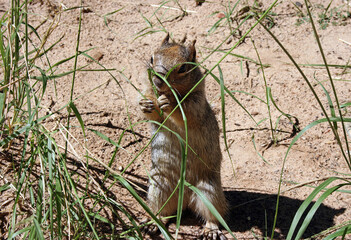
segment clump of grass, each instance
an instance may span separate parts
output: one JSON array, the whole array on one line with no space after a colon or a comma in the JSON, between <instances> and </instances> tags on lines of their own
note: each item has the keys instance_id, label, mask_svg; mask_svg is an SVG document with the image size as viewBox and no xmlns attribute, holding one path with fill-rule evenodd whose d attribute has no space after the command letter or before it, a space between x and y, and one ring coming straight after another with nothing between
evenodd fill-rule
<instances>
[{"instance_id":1,"label":"clump of grass","mask_svg":"<svg viewBox=\"0 0 351 240\"><path fill-rule=\"evenodd\" d=\"M146 24L146 27L138 31L135 35L135 39L148 35L159 32L168 32L163 24L174 21L179 20L186 16L190 13L194 11L184 9L178 0L163 0L160 4L156 5L150 5L156 9L150 16L145 16L141 11L140 14ZM174 3L173 5L170 3Z\"/></svg>"},{"instance_id":2,"label":"clump of grass","mask_svg":"<svg viewBox=\"0 0 351 240\"><path fill-rule=\"evenodd\" d=\"M14 142L20 146L18 152L10 157L13 174L10 178L0 171L1 179L7 178L7 183L0 187L0 192L13 194L8 232L5 237L9 239L23 238L34 239L63 239L72 238L117 239L122 238L143 239L141 228L145 225L155 223L166 240L173 238L157 213L153 213L137 190L137 186L125 178L123 174L141 155L151 143L153 136L120 173L111 168L127 131L133 132L133 128L141 122L133 123L129 118L130 126L121 133L117 141L94 129L87 128L76 104L78 97L74 96L75 73L85 68L79 66L79 57L85 57L93 60L88 54L89 49L84 51L80 50L81 13L79 17L79 28L77 32L76 49L72 56L52 64L47 55L62 39L47 47L46 42L58 24L61 9L57 14L54 22L49 26L45 36L40 36L35 27L31 26L27 15L29 1L22 3L18 0L12 0L10 9L0 18L0 45L2 74L3 78L0 83L0 147L2 151L11 153ZM318 84L324 91L323 97L317 95L313 85L286 49L270 30L271 26L261 22L270 17L277 0L266 11L250 8L241 19L237 14L236 19L240 19L236 28L232 28L234 11L237 5L226 5L224 18L212 26L214 32L225 20L231 30L225 40L209 53L204 59L220 49L221 45L231 37L250 18L256 18L249 28L229 50L222 50L223 56L212 66L207 69L201 63L197 66L206 69L205 77L211 75L220 87L223 134L227 152L230 157L226 134L226 120L227 108L226 95L243 109L257 126L258 125L247 109L234 95L238 91L232 90L226 84L220 65L228 55L235 56L232 52L249 34L257 25L261 24L288 56L309 87L325 117L311 123L304 128L293 138L284 158L277 194L276 214L270 238L274 238L275 223L278 215L280 190L288 154L293 144L310 129L323 123L328 123L341 152L351 171L351 164L347 123L351 122L347 110L351 104L339 102L333 79L330 74L328 64L313 21L311 23L328 75L328 82ZM320 184L302 204L291 224L287 239L299 239L308 227L311 219L323 201L334 192L351 185L349 178L332 177ZM58 127L52 130L47 129L43 123L50 118L56 121L55 112L41 113L42 104L49 82L65 76L72 76L70 100L57 111L67 111L66 126L57 121ZM201 191L187 182L185 178L186 159L187 151L192 150L187 144L187 140L178 136L183 149L180 181L175 191L180 191L176 225L178 234L180 225L184 189L188 188L198 195L225 228L235 237L225 221L203 195ZM106 164L90 152L84 144L74 139L70 132L74 120L85 138L89 131L112 145L115 149L108 164ZM109 190L118 183L119 188L126 190L151 218L149 222L141 224L128 207L111 196ZM277 142L276 131L271 114L273 106L285 117L292 121L292 116L281 111L273 99L273 94L263 71L265 97L253 96L257 99L267 105L269 125L273 142ZM160 10L168 1L163 1L150 18L143 17L147 26L136 35L140 37L159 31L166 31L162 23L174 19L165 13L157 15ZM345 238L351 231L350 220L316 235L332 239L336 237ZM89 161L97 162L105 172L100 182L96 181L89 167ZM56 74L56 68L62 64L72 62L72 70ZM80 166L81 175L70 168L70 157L75 159ZM257 51L258 61L237 55L241 59L245 59L254 62L263 70L265 66L262 62ZM111 70L93 61L105 71L119 84ZM76 152L72 145L73 140L84 149L84 153ZM60 146L56 138L59 134L64 140L66 146ZM39 46L32 45L32 34L38 38ZM106 27L108 15L115 14L123 9L119 9L104 16ZM324 96L330 109L329 114L322 102ZM325 90L325 84L331 84L332 95ZM47 61L47 67L37 64L38 60ZM184 16L184 9L175 1L181 11L178 16ZM159 124L161 130L172 131L163 125ZM107 217L105 213L106 208L110 211L112 217ZM313 20L311 12L307 9L308 18ZM183 100L178 99L179 109L186 96ZM344 67L346 72L350 67L348 63ZM215 68L220 72L218 77L214 72ZM128 81L121 71L117 73ZM330 3L325 13L330 11ZM23 211L23 205L27 208L27 212ZM80 5L74 9L82 10ZM301 220L302 226L296 228ZM312 203L312 209L306 209ZM351 194L348 190L343 194ZM306 211L306 217L301 218Z\"/></svg>"},{"instance_id":3,"label":"clump of grass","mask_svg":"<svg viewBox=\"0 0 351 240\"><path fill-rule=\"evenodd\" d=\"M263 14L265 16L262 20L267 27L271 28L275 25L274 18L277 15L271 11L267 13L266 11L258 1L254 1L252 5L245 3L239 10L238 8L240 1L236 1L233 5L229 0L227 4L221 4L225 10L221 11L217 11L210 15L215 16L219 17L219 18L208 31L208 34L212 34L217 31L217 29L224 26L228 27L231 35L238 38L242 37L242 28L243 24L250 19L254 19L256 17L260 18Z\"/></svg>"},{"instance_id":4,"label":"clump of grass","mask_svg":"<svg viewBox=\"0 0 351 240\"><path fill-rule=\"evenodd\" d=\"M318 23L320 28L324 30L330 25L335 26L342 26L347 24L347 22L351 17L351 10L349 4L346 2L340 5L332 7L333 1L330 1L326 7L322 4L312 4L313 11L312 9L313 13L310 17L306 10L306 12L301 11L298 6L297 8L299 12L299 17L297 20L296 25L298 26L305 23L310 23L311 18L315 18Z\"/></svg>"},{"instance_id":5,"label":"clump of grass","mask_svg":"<svg viewBox=\"0 0 351 240\"><path fill-rule=\"evenodd\" d=\"M68 114L67 120L68 125L64 126L56 114L67 109L69 113L73 113L85 137L86 130L83 120L75 104L74 88L75 74L89 65L79 66L78 56L84 56L93 59L86 53L90 50L79 51L81 13L79 17L76 51L73 55L54 64L50 62L49 53L54 47L61 42L62 38L47 47L47 41L58 24L63 11L82 10L81 6L63 10L59 9L52 22L45 31L45 35L41 36L37 30L45 25L41 24L37 27L31 26L28 14L29 1L12 0L8 10L0 20L1 31L0 38L1 65L3 77L0 83L0 146L1 152L9 154L0 156L11 163L12 174L6 177L5 172L0 172L1 179L5 179L5 185L0 187L0 193L14 197L10 201L6 201L6 206L11 208L7 219L9 224L6 235L1 237L9 239L26 238L30 239L105 238L110 238L116 232L121 233L123 228L130 225L136 227L128 235L137 236L142 239L140 231L130 214L123 206L111 197L107 197L106 193L90 174L88 159L92 155L86 148L85 162L81 154L77 153L72 146L73 139L70 132L73 117ZM68 75L72 76L70 101L62 106L55 113L41 104L45 96L47 87L51 81ZM84 187L80 188L80 178L76 171L71 171L68 155L73 156L81 165L86 178ZM118 226L102 215L103 207L107 205L121 226ZM56 73L61 65L74 59L71 71ZM49 130L44 123L49 119L53 120L59 127ZM61 146L57 141L58 134L65 139L65 146ZM97 231L102 226L110 230L106 233ZM112 71L104 68L90 71ZM92 183L95 189L90 189L88 183ZM127 219L132 219L126 223L121 214ZM117 174L110 168L111 173ZM87 202L94 203L88 206ZM34 43L39 41L39 46ZM126 188L130 187L125 182Z\"/></svg>"},{"instance_id":6,"label":"clump of grass","mask_svg":"<svg viewBox=\"0 0 351 240\"><path fill-rule=\"evenodd\" d=\"M328 103L330 107L330 114L328 114L325 107L322 103L320 96L316 92L311 83L294 59L286 49L270 30L264 26L266 31L268 32L290 59L309 87L311 92L314 96L324 114L325 118L314 121L307 126L298 133L291 142L285 156L281 174L281 180L282 178L286 160L289 152L294 143L306 132L311 128L320 124L327 122L335 138L340 151L348 166L351 172L351 165L350 148L345 126L345 122L350 122L351 118L345 118L342 113L336 90L334 85L334 81L330 73L329 66L313 20L312 13L307 6L307 11L317 44L324 62L324 66L327 71L330 84L335 102L333 103L329 94L321 83L320 84L324 90L325 96L328 100ZM351 182L346 178L334 178L332 177L327 180L318 186L304 202L298 210L292 223L288 234L287 239L300 239L307 228L313 216L324 199L340 188L350 186ZM341 224L339 229L333 228L334 233L330 234L326 239L333 239L338 236L344 238L350 231L351 226L349 222L346 222L345 225ZM307 210L307 208L316 195L321 192L325 192L317 200L310 210ZM307 214L300 228L296 229L297 225L306 210ZM281 183L279 185L278 195L275 220L277 218ZM330 188L325 187L336 180L343 180L343 183L336 183L336 185ZM275 226L275 222L272 231L272 239ZM307 0L305 0L305 5L308 6ZM347 190L345 194L350 194ZM336 108L339 111L335 111Z\"/></svg>"},{"instance_id":7,"label":"clump of grass","mask_svg":"<svg viewBox=\"0 0 351 240\"><path fill-rule=\"evenodd\" d=\"M281 43L273 34L267 26L261 22L260 23L278 44L288 56L296 68L301 74L318 103L326 118L315 121L310 124L298 133L299 129L294 124L295 132L295 136L292 140L290 145L286 153L283 166L282 165L281 180L283 180L283 172L285 168L285 162L288 154L291 148L300 137L311 128L325 122L329 123L329 127L331 128L336 140L336 142L344 159L351 170L351 162L348 136L346 127L351 120L350 118L345 118L341 110L341 106L338 99L338 95L335 89L333 81L329 69L329 65L325 57L313 20L310 10L307 7L308 18L311 19L310 23L315 34L320 51L324 62L323 66L326 68L335 101L335 103L332 102L331 97L325 89L323 85L321 85L324 90L325 96L331 109L330 114L328 114L320 98L317 94L310 81L303 72L299 66ZM300 239L307 228L313 216L324 199L325 199L338 189L350 186L350 182L348 178L330 178L318 186L304 202L297 212L292 224L288 235L288 239ZM339 225L339 228L332 228L329 230L336 231L328 236L327 239L331 239L338 236L344 238L347 234L351 232L351 226L349 221ZM291 122L293 117L280 111L278 107L274 103L270 89L265 81L266 95L267 101L264 103L267 104L268 112L270 113L270 107L269 100L271 100L274 105L284 116L288 117ZM326 191L322 196L318 198L316 202L308 212L300 228L296 229L297 224L301 219L301 217L317 194ZM274 232L276 224L276 220L278 215L281 182L280 180L277 197L276 213L272 230L271 238L274 239ZM326 27L325 22L326 15L319 15L320 19L318 22L322 29ZM336 183L332 188L325 188L331 183L337 180L342 180L344 183ZM270 125L272 132L272 139L275 140L274 131L270 114L269 114ZM221 19L214 25L213 29L217 28L223 19ZM327 13L332 1L324 11ZM346 195L350 191L344 191ZM307 0L304 5L308 6ZM336 109L340 110L338 112L334 111ZM266 79L263 72L263 74L264 80ZM333 10L331 14L335 14ZM324 234L327 236L328 232ZM349 66L345 66L347 69Z\"/></svg>"}]
</instances>

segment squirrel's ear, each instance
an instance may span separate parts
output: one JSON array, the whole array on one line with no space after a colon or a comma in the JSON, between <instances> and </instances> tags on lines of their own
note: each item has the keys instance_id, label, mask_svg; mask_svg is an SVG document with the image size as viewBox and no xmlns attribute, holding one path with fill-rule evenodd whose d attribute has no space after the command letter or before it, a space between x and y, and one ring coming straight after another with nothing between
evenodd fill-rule
<instances>
[{"instance_id":1,"label":"squirrel's ear","mask_svg":"<svg viewBox=\"0 0 351 240\"><path fill-rule=\"evenodd\" d=\"M167 33L167 35L162 42L161 46L164 46L169 45L169 36L170 38L169 33Z\"/></svg>"},{"instance_id":2,"label":"squirrel's ear","mask_svg":"<svg viewBox=\"0 0 351 240\"><path fill-rule=\"evenodd\" d=\"M192 44L189 46L189 58L190 62L196 62L196 51L195 46L196 40L193 40Z\"/></svg>"}]
</instances>

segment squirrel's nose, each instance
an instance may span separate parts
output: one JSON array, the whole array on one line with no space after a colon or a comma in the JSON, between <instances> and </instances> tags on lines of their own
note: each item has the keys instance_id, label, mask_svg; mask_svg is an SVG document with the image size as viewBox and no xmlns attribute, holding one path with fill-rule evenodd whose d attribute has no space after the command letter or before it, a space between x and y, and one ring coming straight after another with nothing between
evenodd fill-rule
<instances>
[{"instance_id":1,"label":"squirrel's nose","mask_svg":"<svg viewBox=\"0 0 351 240\"><path fill-rule=\"evenodd\" d=\"M153 79L153 81L155 85L157 88L161 88L164 82L163 81L160 77L156 76L154 76Z\"/></svg>"}]
</instances>

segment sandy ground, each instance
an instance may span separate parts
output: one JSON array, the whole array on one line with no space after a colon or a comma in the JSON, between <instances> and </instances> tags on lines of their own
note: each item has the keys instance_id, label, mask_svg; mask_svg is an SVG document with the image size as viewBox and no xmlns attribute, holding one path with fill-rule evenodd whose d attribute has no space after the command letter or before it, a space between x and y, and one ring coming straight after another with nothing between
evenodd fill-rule
<instances>
[{"instance_id":1,"label":"sandy ground","mask_svg":"<svg viewBox=\"0 0 351 240\"><path fill-rule=\"evenodd\" d=\"M82 115L86 127L96 129L117 142L123 131L134 123L134 135L128 129L121 142L124 150L118 152L112 169L124 168L149 141L150 135L147 123L137 123L143 119L137 103L139 94L132 85L141 90L147 80L146 65L152 53L159 45L165 34L155 16L159 18L164 28L177 40L187 34L189 41L196 39L197 56L200 61L222 42L220 49L204 61L203 65L209 69L224 56L224 52L234 46L240 37L240 32L224 41L229 33L228 24L222 24L209 35L212 26L221 18L228 1L214 1L195 7L195 1L181 0L180 5L189 12L187 16L180 17L181 12L174 9L157 8L158 1L105 1L92 0L84 2L79 50L94 49L87 53L107 69L113 69L110 74L105 71L83 71L77 73L73 95L80 98L74 102ZM270 234L274 215L280 176L285 154L292 139L293 126L272 104L271 110L273 125L277 124L278 144L270 146L271 136L267 106L251 95L235 92L234 95L253 117L253 119L230 97L226 97L226 124L229 152L234 168L226 151L222 133L221 142L223 154L222 180L226 196L230 205L230 210L226 219L230 228L238 239L247 239ZM226 86L231 90L250 93L266 101L263 75L259 65L249 59L258 60L252 39L263 63L270 66L263 69L276 104L282 111L295 117L301 129L317 119L323 118L323 113L305 81L282 50L261 26L257 26L241 44L232 51L220 64ZM330 176L344 176L338 173L350 173L328 125L320 124L304 134L290 150L283 173L283 180L275 238L284 240L296 211L302 202L314 189L308 186L294 187L295 183L315 186L320 180ZM271 30L299 64L322 64L322 58L310 25L305 22L297 26L299 20L303 21L291 1L280 1L271 15L274 25ZM329 64L347 64L351 56L351 46L343 41L351 42L350 18L343 21L335 17L336 25L331 24L324 30L317 24L317 29ZM344 193L335 193L324 201L306 232L305 237L311 236L328 228L351 219L351 197ZM57 28L48 39L48 46L63 37L60 43L51 50L48 56L52 64L73 55L76 47L79 15L79 9L62 12ZM37 30L43 35L58 9L78 6L77 1L70 0L33 1L30 6L34 27L47 18L49 19ZM72 80L70 75L55 80L57 95L52 81L48 84L45 106L54 111L68 103ZM125 177L142 188L137 189L144 198L147 187L146 171L149 167L150 153L148 148L126 171ZM329 114L328 100L316 80L322 82L330 94L331 89L325 68L301 67L313 86ZM88 131L86 142L91 155L108 164L115 147ZM349 102L351 93L350 80L350 69L330 68L334 80L340 103ZM134 201L127 191L115 184L110 193L140 220L146 215ZM219 124L222 130L220 89L216 81L209 76L206 80L207 97L215 111ZM195 238L202 228L200 220L194 220L192 213L186 213L179 237L186 239ZM238 14L238 10L252 5L251 1L242 1L232 15L235 20L247 16L242 12ZM80 55L78 66L89 64L88 69L102 69L99 65ZM92 170L98 179L103 171L102 165L91 162ZM73 68L73 61L69 61L55 70L57 74ZM240 29L242 35L256 22L251 17ZM75 138L82 140L83 136L80 128L71 131ZM86 153L73 139L73 145L81 157ZM258 8L264 11L272 3L264 0ZM346 4L339 0L332 3L331 9ZM327 6L329 1L317 0L318 4ZM79 165L72 164L71 170L80 171ZM59 115L63 119L68 113L63 109ZM307 12L302 1L300 11ZM167 6L178 8L174 3L170 2ZM0 7L5 8L7 3L1 3ZM237 23L232 22L232 28L237 27ZM174 223L169 228L174 233ZM315 21L319 16L314 12ZM218 76L218 68L213 72ZM150 20L151 27L144 17ZM49 121L46 126L53 127ZM265 24L271 24L266 19Z\"/></svg>"}]
</instances>

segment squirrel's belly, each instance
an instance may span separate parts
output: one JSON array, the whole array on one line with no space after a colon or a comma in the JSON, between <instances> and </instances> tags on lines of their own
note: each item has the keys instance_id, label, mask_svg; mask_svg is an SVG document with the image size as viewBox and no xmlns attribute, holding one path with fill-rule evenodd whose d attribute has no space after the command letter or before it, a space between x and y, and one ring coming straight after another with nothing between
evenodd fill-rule
<instances>
[{"instance_id":1,"label":"squirrel's belly","mask_svg":"<svg viewBox=\"0 0 351 240\"><path fill-rule=\"evenodd\" d=\"M177 138L171 132L167 131L161 131L156 134L151 144L152 148L151 153L152 165L152 169L168 178L172 178L179 179L180 173L181 155L181 151L180 144Z\"/></svg>"},{"instance_id":2,"label":"squirrel's belly","mask_svg":"<svg viewBox=\"0 0 351 240\"><path fill-rule=\"evenodd\" d=\"M181 146L178 138L174 134L169 131L165 130L166 131L159 131L155 136L151 144L151 158L152 160L151 175L155 175L162 176L168 180L166 181L173 184L170 185L177 184L180 176L181 160L182 156L181 151ZM203 174L201 169L205 167L203 162L188 148L188 154L186 164L186 178L190 183L195 184L199 178L199 174ZM157 128L153 128L153 135ZM196 147L192 150L196 151Z\"/></svg>"}]
</instances>

